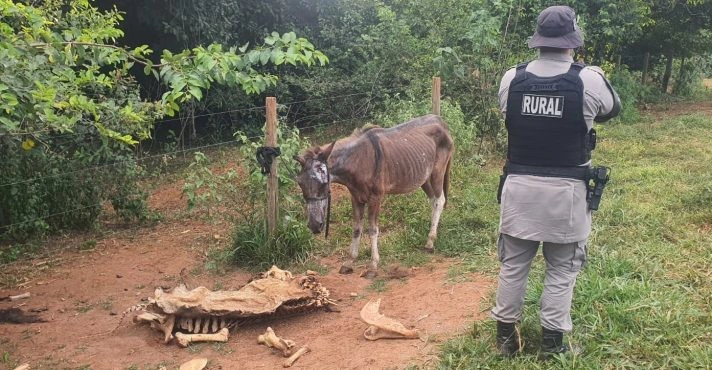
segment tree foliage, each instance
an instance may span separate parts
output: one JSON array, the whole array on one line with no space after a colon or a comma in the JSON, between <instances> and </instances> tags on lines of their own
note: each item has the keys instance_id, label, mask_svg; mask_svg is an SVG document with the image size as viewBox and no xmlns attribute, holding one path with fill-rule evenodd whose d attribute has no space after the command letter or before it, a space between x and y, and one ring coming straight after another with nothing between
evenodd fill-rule
<instances>
[{"instance_id":1,"label":"tree foliage","mask_svg":"<svg viewBox=\"0 0 712 370\"><path fill-rule=\"evenodd\" d=\"M235 87L244 94L257 94L276 84L278 77L267 69L282 65L325 65L329 59L308 41L292 32L268 34L260 45L245 44L225 48L218 44L198 46L180 52L162 51L159 62L152 61L153 52L148 46L124 47L116 42L125 34L119 27L124 14L114 8L104 11L98 9L88 0L47 0L35 6L9 0L0 0L0 125L0 150L4 156L0 168L0 234L25 236L32 232L72 225L89 225L100 212L102 200L109 200L119 213L127 207L137 210L146 209L141 199L146 197L135 185L140 172L132 152L135 144L150 137L156 119L176 114L183 105L203 99L206 91L214 84ZM144 73L152 75L165 87L161 98L153 100L142 97L134 73L142 70L134 67L142 67ZM61 188L67 191L61 195L55 193ZM72 222L74 215L82 216Z\"/></svg>"}]
</instances>

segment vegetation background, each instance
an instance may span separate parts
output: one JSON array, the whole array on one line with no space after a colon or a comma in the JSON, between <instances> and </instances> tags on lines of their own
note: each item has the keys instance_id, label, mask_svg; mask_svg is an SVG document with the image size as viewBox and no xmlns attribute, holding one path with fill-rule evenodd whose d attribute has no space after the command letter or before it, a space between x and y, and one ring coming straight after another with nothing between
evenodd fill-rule
<instances>
[{"instance_id":1,"label":"vegetation background","mask_svg":"<svg viewBox=\"0 0 712 370\"><path fill-rule=\"evenodd\" d=\"M213 269L225 262L238 262L256 268L283 261L306 260L316 243L303 227L301 208L291 177L294 163L283 161L281 171L283 219L278 240L265 240L261 203L264 180L252 158L262 136L264 96L278 96L280 107L280 144L285 158L309 144L304 135L329 137L365 123L393 125L429 111L431 76L443 77L443 113L458 143L454 209L445 217L438 248L448 255L461 256L472 270L482 270L489 255L471 246L492 245L496 229L496 208L476 201L490 197L507 137L496 99L500 77L509 67L536 56L525 44L535 27L537 13L554 2L538 0L222 0L26 1L0 0L0 260L3 264L33 253L46 235L76 229L99 228L101 214L112 213L128 222L155 223L163 217L147 208L146 197L156 180L177 175L186 178L183 193L190 207L211 215L229 216L235 226L232 245L212 258ZM607 368L710 368L710 310L710 212L712 201L709 174L710 118L699 114L654 121L641 113L654 104L672 106L686 100L711 99L701 81L712 76L712 2L705 0L592 0L559 2L574 7L585 35L585 46L577 52L577 59L603 67L623 100L624 110L618 120L603 128L600 160L614 167L616 179L598 216L591 262L577 289L577 331L572 340L588 344L584 358L561 357L560 367ZM509 368L542 366L529 358L503 362L490 355L493 329L485 322L443 349L442 368L476 367ZM409 198L399 198L384 211L384 228L398 224L402 231L390 237L392 248L382 254L408 264L422 263L428 257L405 248L423 238L421 220L402 216L428 212ZM244 172L214 170L203 150L235 146ZM537 316L529 311L523 324L525 334L534 337ZM348 223L348 206L337 207L334 221ZM535 283L526 301L532 309L541 286ZM224 214L221 208L239 204L240 214ZM345 230L330 243L343 245L349 236Z\"/></svg>"},{"instance_id":2,"label":"vegetation background","mask_svg":"<svg viewBox=\"0 0 712 370\"><path fill-rule=\"evenodd\" d=\"M504 141L502 119L496 108L496 92L501 74L514 64L535 57L525 44L534 29L537 14L552 2L537 0L450 0L446 2L403 0L288 0L246 1L220 0L208 2L182 0L2 1L0 95L0 150L4 159L0 165L0 237L6 240L24 240L61 229L90 227L108 204L127 220L147 221L155 218L145 206L145 193L138 183L155 158L232 140L238 129L251 138L258 136L263 123L263 96L278 95L280 102L302 102L283 106L282 120L290 126L300 128L357 121L390 125L425 112L431 76L443 76L444 99L461 147L482 155L486 143L495 143L489 149L500 150ZM705 0L631 0L564 1L576 10L587 41L576 58L604 67L625 101L622 122L634 122L639 104L681 96L692 96L701 89L701 76L710 71L712 3ZM639 76L646 69L645 82Z\"/></svg>"}]
</instances>

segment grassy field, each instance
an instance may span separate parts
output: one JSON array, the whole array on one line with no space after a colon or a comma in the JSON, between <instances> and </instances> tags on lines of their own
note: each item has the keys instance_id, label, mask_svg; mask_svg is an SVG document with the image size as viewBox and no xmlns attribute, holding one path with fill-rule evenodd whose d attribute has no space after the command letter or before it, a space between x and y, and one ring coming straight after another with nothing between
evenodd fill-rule
<instances>
[{"instance_id":1,"label":"grassy field","mask_svg":"<svg viewBox=\"0 0 712 370\"><path fill-rule=\"evenodd\" d=\"M568 338L571 344L582 349L582 354L562 356L544 365L536 360L539 338L538 299L542 291L543 261L539 255L531 276L522 323L522 332L526 343L523 355L513 360L502 360L493 355L494 323L490 321L476 324L468 335L445 344L440 368L540 368L547 367L599 369L608 368L695 368L708 369L712 367L712 222L712 171L708 168L712 160L712 117L699 115L687 115L633 125L602 126L598 136L603 138L596 155L596 163L604 163L613 168L613 174L600 211L595 216L594 231L589 244L589 260L577 283L573 307L574 331ZM459 169L456 194L469 201L455 201L454 210L444 222L448 229L444 230L440 245L470 261L473 269L491 272L493 268L496 207L492 202L494 183L482 179L495 177L497 168L479 168L467 165Z\"/></svg>"},{"instance_id":2,"label":"grassy field","mask_svg":"<svg viewBox=\"0 0 712 370\"><path fill-rule=\"evenodd\" d=\"M537 360L540 332L538 313L538 300L542 290L543 258L537 255L531 275L521 327L525 345L524 353L514 360L502 360L494 354L495 323L489 320L477 323L466 335L443 345L439 368L459 368L563 368L570 369L649 368L712 369L712 197L712 117L692 114L655 120L650 117L639 124L602 126L599 130L600 145L595 154L595 163L609 165L613 172L600 211L595 215L594 230L589 245L589 259L577 282L573 309L574 331L565 339L582 350L581 354L560 356L545 364ZM461 152L455 162L449 207L444 214L436 247L441 253L462 258L463 264L450 273L455 279L464 272L477 272L494 277L498 270L495 247L499 209L495 199L496 181L500 163L494 160L483 166ZM413 248L426 241L429 207L422 193L412 195L391 197L384 206L381 220L383 265L392 262L417 265L429 258ZM339 232L331 245L346 245L348 241L350 209L345 203L334 219L345 227L331 227ZM492 297L483 307L491 307Z\"/></svg>"}]
</instances>

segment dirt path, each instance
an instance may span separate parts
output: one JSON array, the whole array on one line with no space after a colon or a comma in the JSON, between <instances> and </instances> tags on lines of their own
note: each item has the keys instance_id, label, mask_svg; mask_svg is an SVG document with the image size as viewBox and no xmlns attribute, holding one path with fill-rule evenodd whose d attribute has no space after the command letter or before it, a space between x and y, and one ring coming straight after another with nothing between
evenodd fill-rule
<instances>
[{"instance_id":1,"label":"dirt path","mask_svg":"<svg viewBox=\"0 0 712 370\"><path fill-rule=\"evenodd\" d=\"M712 116L712 100L703 100L701 101L668 103L652 105L647 108L642 109L641 112L644 116L647 116L657 120L663 119L667 117L684 115L688 114L697 113ZM710 79L710 83L712 86L712 79Z\"/></svg>"},{"instance_id":2,"label":"dirt path","mask_svg":"<svg viewBox=\"0 0 712 370\"><path fill-rule=\"evenodd\" d=\"M78 251L76 247L62 249L50 259L28 261L7 267L0 275L12 275L20 281L15 289L0 289L0 297L30 291L32 298L14 302L0 302L0 309L17 306L26 311L35 310L49 322L17 325L0 324L0 368L12 369L16 364L29 363L35 369L89 368L94 369L158 369L163 365L171 369L192 358L203 357L210 359L210 369L239 369L280 368L283 359L265 347L256 345L256 338L270 324L279 335L310 347L312 351L297 362L295 368L363 369L402 368L414 363L426 367L434 365L439 343L463 331L475 320L484 317L482 299L492 290L492 281L479 275L459 276L456 283L449 280L450 267L458 262L434 256L429 264L412 271L408 278L387 281L384 287L374 290L370 281L354 275L338 275L339 260L333 256L320 262L330 268L321 281L339 301L339 312L321 312L242 328L232 333L228 344L202 344L186 349L179 348L174 344L164 345L158 332L134 325L128 316L112 334L101 334L116 328L123 310L140 302L140 298L152 296L155 287L171 288L183 281L191 287L202 285L212 289L238 289L251 277L241 270L218 276L202 272L207 248L221 242L229 229L228 225L213 225L189 218L179 220L160 223L156 227L119 231L110 236L94 241L92 236L72 236L61 244L92 247L90 251ZM382 298L382 313L402 321L406 326L420 328L426 335L426 340L384 340L371 342L361 336L366 326L359 318L359 310L371 298ZM163 187L151 200L152 205L164 211L174 212L180 208L178 185Z\"/></svg>"}]
</instances>

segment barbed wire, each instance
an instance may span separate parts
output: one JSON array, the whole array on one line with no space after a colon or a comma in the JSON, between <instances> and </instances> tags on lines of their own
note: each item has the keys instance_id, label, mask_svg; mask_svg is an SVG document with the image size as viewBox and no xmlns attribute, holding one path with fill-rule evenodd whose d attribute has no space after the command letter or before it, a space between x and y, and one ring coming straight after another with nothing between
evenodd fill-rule
<instances>
[{"instance_id":1,"label":"barbed wire","mask_svg":"<svg viewBox=\"0 0 712 370\"><path fill-rule=\"evenodd\" d=\"M157 124L180 121L189 119L209 117L213 116L244 112L253 111L258 111L266 109L265 105L246 108L232 109L188 116L157 120L152 122L152 124ZM292 105L301 104L318 101L333 100L356 96L363 95L368 95L372 93L368 92L358 92L356 93L352 93L340 95L321 98L307 99L282 103L278 103L278 106L284 106L288 107ZM54 135L47 138L53 140L62 138L86 135L88 133L65 133L67 134ZM6 133L1 133L0 137L9 136L13 135ZM390 89L389 92L397 90L395 89ZM27 133L24 135L32 135L32 133Z\"/></svg>"},{"instance_id":2,"label":"barbed wire","mask_svg":"<svg viewBox=\"0 0 712 370\"><path fill-rule=\"evenodd\" d=\"M32 219L7 225L0 226L0 230L7 229L21 225L35 222L41 220L46 220L50 218L73 213L79 211L92 208L97 208L105 206L107 203L118 200L130 198L136 194L130 194L124 196L118 197L111 199L104 200L100 202L85 206L71 209Z\"/></svg>"},{"instance_id":3,"label":"barbed wire","mask_svg":"<svg viewBox=\"0 0 712 370\"><path fill-rule=\"evenodd\" d=\"M213 148L242 142L245 138L231 140L184 149L150 155L138 158L132 158L66 172L0 184L0 188L29 183L55 177L66 176L109 168L113 166L131 163L137 164L150 159ZM130 194L125 196L108 199L93 204L53 213L48 215L6 225L0 226L0 230L8 230L15 227L81 211L86 209L103 207L110 202L134 196ZM368 116L371 105L368 103L357 107L352 111L360 113L347 118L331 119L323 123L299 127L301 131L308 131L333 126L346 122L351 122L361 120ZM290 111L293 106L318 101L330 101L358 96L374 96L374 90L367 92L360 92L320 98L306 99L279 104L279 107L287 107ZM229 110L218 112L214 112L193 116L197 117L206 117L241 112L265 110L265 105L251 108ZM322 116L329 116L329 112L301 118L296 121L287 122L284 124L298 127L299 122ZM406 86L377 91L387 94L403 90ZM246 140L253 141L262 138L262 134L246 137ZM72 134L59 135L64 137L82 135L86 133L72 133ZM154 123L162 123L181 119L181 118L156 121Z\"/></svg>"},{"instance_id":4,"label":"barbed wire","mask_svg":"<svg viewBox=\"0 0 712 370\"><path fill-rule=\"evenodd\" d=\"M127 163L138 162L154 158L183 153L192 151L196 151L208 148L221 146L233 143L237 143L241 141L239 138L235 140L232 140L195 147L152 155L150 155L138 158L133 158L129 160L122 160L95 166L87 167L81 169L45 176L43 176L7 183L0 185L0 188L15 185L32 182L45 179L75 174L114 166ZM252 140L262 137L260 136L247 137L248 140Z\"/></svg>"},{"instance_id":5,"label":"barbed wire","mask_svg":"<svg viewBox=\"0 0 712 370\"><path fill-rule=\"evenodd\" d=\"M0 188L43 180L45 179L71 175L115 166L128 163L145 161L149 159L162 157L168 155L172 155L226 145L239 142L243 139L236 139L227 141L173 151L124 160L88 167L71 171L42 176L0 184ZM363 118L367 115L365 113L360 116L334 121L333 120L327 123L310 126L300 127L304 130L332 125L342 122ZM246 140L255 140L263 136L249 136Z\"/></svg>"},{"instance_id":6,"label":"barbed wire","mask_svg":"<svg viewBox=\"0 0 712 370\"><path fill-rule=\"evenodd\" d=\"M36 222L40 220L44 220L63 215L69 214L87 209L103 207L110 202L131 197L133 194L114 198L101 201L102 202L58 212L48 215L6 225L0 226L0 230L5 230L22 225ZM203 149L241 142L244 139L238 139L217 143L171 152L158 154L135 159L137 161L185 152ZM365 118L368 112L364 111L362 115L339 120L333 120L327 123L320 124L302 127L301 130L308 130L331 126L341 123L350 121L354 121ZM0 185L0 187L34 181L41 179L54 177L58 175L66 175L81 172L84 170L77 170L59 174L20 181L13 183ZM91 169L96 169L103 168L121 163L123 162L119 161L114 163L92 167ZM262 134L258 136L250 136L246 140L253 140L262 138ZM125 163L129 161L123 161Z\"/></svg>"},{"instance_id":7,"label":"barbed wire","mask_svg":"<svg viewBox=\"0 0 712 370\"><path fill-rule=\"evenodd\" d=\"M110 167L131 162L132 160L124 160L100 165L87 167L80 169L67 172L37 177L0 184L0 188L37 181L45 179L71 175L83 172L87 172L98 169ZM167 155L177 154L193 150L198 150L215 146L219 146L237 142L239 140L232 140L224 142L211 144L199 147L189 148L181 150L161 153L153 155L133 159L133 161L142 161L147 159L159 157ZM370 95L370 92L360 92L340 95L332 97L308 99L279 104L285 106L290 106L298 104L302 104L307 102L331 100L362 95ZM267 106L260 106L251 108L230 110L195 116L197 117L210 116L220 114L231 113L245 111L264 110ZM396 91L398 89L390 89L386 92ZM258 137L250 137L249 140L255 139ZM167 122L165 120L155 122ZM323 126L325 125L317 125L313 127ZM307 129L311 127L303 127L303 129ZM320 115L314 115L315 118ZM360 117L365 116L365 114Z\"/></svg>"}]
</instances>

